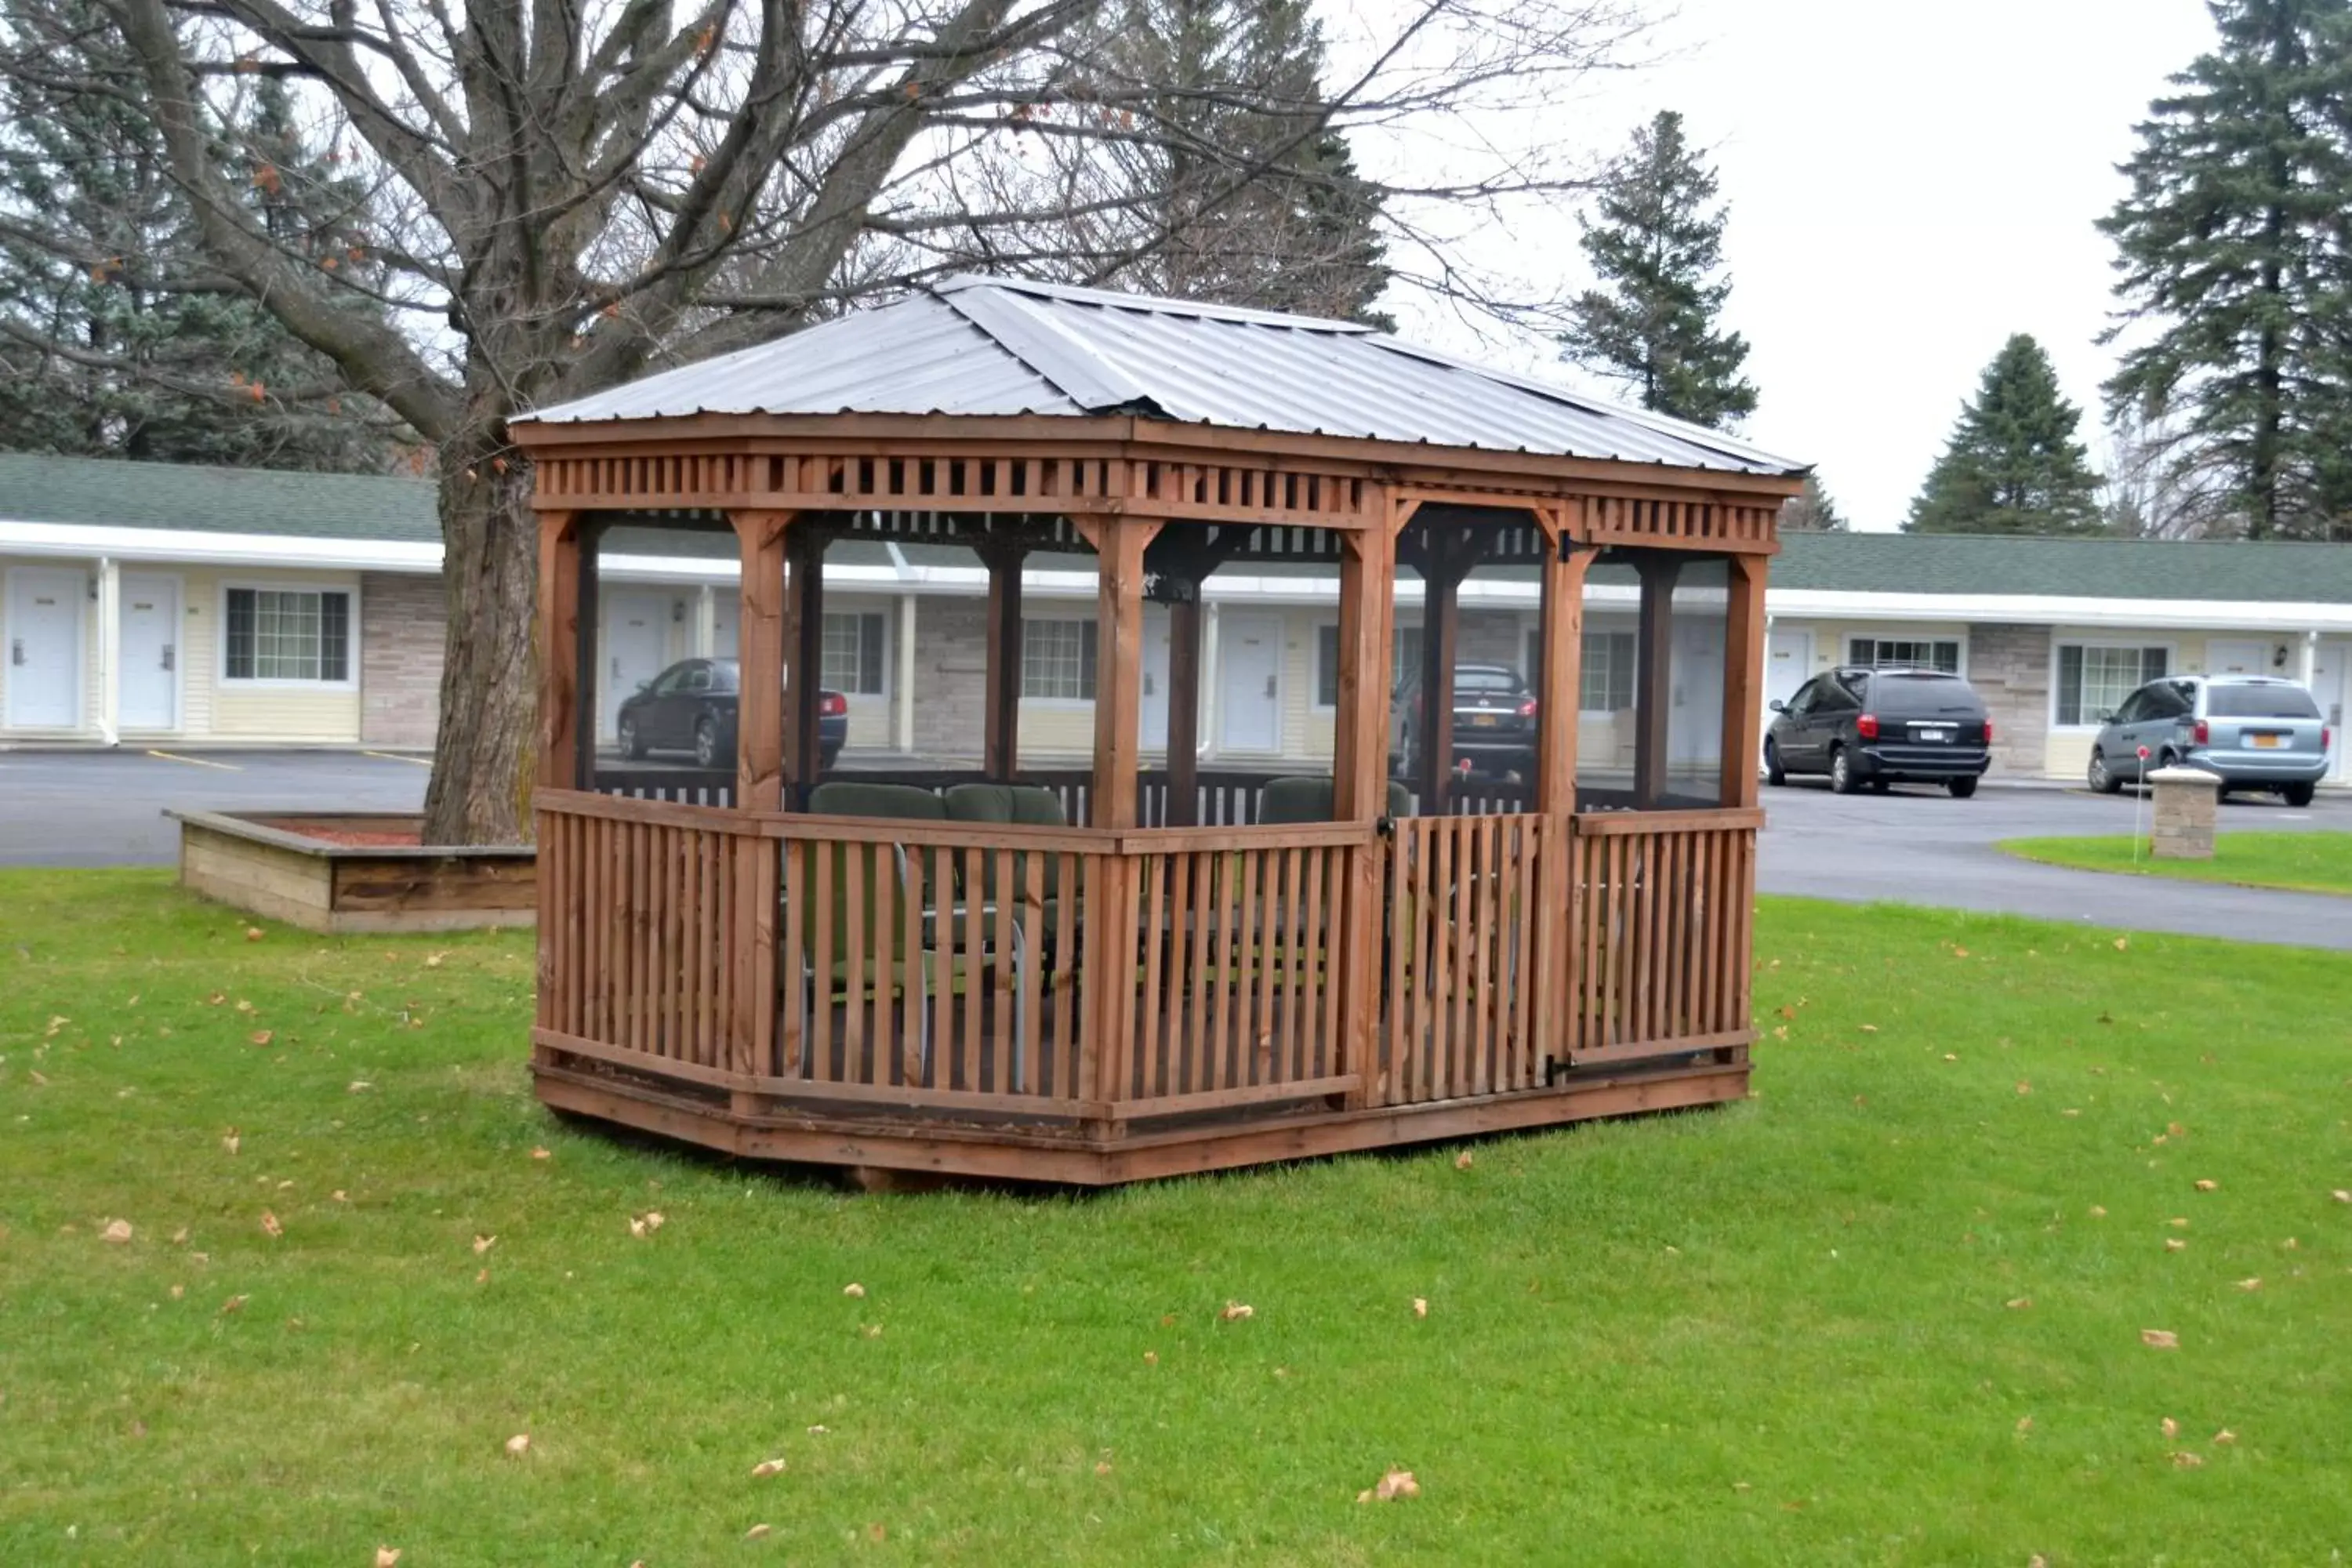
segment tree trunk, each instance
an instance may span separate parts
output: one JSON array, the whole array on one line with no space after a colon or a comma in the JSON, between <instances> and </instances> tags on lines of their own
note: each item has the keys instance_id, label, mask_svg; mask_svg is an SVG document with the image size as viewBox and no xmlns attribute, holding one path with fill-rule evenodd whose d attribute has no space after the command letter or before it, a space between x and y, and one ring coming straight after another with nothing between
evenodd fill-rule
<instances>
[{"instance_id":1,"label":"tree trunk","mask_svg":"<svg viewBox=\"0 0 2352 1568\"><path fill-rule=\"evenodd\" d=\"M534 775L539 674L535 644L537 532L527 465L507 447L501 420L480 417L440 447L439 510L444 537L446 620L438 732L425 810L425 843L468 845L527 842L530 837L530 797Z\"/></svg>"}]
</instances>

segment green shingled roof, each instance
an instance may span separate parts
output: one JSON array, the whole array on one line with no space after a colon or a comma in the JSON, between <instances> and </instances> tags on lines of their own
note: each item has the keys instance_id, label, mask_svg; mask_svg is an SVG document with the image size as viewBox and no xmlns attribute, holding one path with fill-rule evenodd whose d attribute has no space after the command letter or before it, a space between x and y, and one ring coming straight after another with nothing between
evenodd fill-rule
<instances>
[{"instance_id":1,"label":"green shingled roof","mask_svg":"<svg viewBox=\"0 0 2352 1568\"><path fill-rule=\"evenodd\" d=\"M1877 593L2002 595L2138 599L2352 604L2352 545L2266 542L2200 542L1938 534L1854 533L1792 533L1782 535L1782 551L1769 570L1772 588Z\"/></svg>"},{"instance_id":2,"label":"green shingled roof","mask_svg":"<svg viewBox=\"0 0 2352 1568\"><path fill-rule=\"evenodd\" d=\"M1875 533L1787 534L1770 574L1775 588L1898 594L1957 594L2218 601L2352 603L2352 545L2289 542L2188 542ZM0 521L76 523L371 541L437 542L432 481L415 479L239 469L0 453ZM725 533L666 533L633 525L608 536L605 548L614 552L719 557L734 552ZM888 564L888 552L871 542L844 540L828 551L828 559L854 564ZM916 564L973 564L967 550L908 543L901 552ZM1257 563L1247 569L1255 575L1328 574L1320 567ZM1066 563L1038 560L1032 563L1051 569Z\"/></svg>"},{"instance_id":3,"label":"green shingled roof","mask_svg":"<svg viewBox=\"0 0 2352 1568\"><path fill-rule=\"evenodd\" d=\"M121 526L366 541L437 542L440 536L432 481L417 479L249 469L0 453L0 521Z\"/></svg>"}]
</instances>

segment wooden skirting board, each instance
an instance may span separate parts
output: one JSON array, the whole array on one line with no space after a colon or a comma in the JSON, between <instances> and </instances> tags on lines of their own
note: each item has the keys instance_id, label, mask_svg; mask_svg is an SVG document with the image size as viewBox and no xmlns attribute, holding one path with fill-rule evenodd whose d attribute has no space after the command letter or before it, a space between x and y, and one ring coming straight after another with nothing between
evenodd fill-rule
<instances>
[{"instance_id":1,"label":"wooden skirting board","mask_svg":"<svg viewBox=\"0 0 2352 1568\"><path fill-rule=\"evenodd\" d=\"M1749 1067L1745 1058L1579 1078L1549 1089L1409 1106L1314 1111L1098 1140L966 1124L921 1127L849 1117L820 1117L776 1111L751 1115L646 1082L561 1064L542 1050L532 1065L537 1093L545 1105L747 1158L980 1177L1097 1185L1735 1101L1748 1097Z\"/></svg>"}]
</instances>

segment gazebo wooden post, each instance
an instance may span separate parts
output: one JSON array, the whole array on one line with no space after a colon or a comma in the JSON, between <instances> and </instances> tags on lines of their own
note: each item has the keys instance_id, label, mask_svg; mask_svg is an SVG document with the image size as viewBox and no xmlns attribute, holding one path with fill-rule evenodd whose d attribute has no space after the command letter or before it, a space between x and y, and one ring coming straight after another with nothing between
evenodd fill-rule
<instances>
[{"instance_id":1,"label":"gazebo wooden post","mask_svg":"<svg viewBox=\"0 0 2352 1568\"><path fill-rule=\"evenodd\" d=\"M1202 583L1193 581L1186 596L1169 606L1171 645L1169 657L1167 747L1168 792L1165 826L1196 826L1199 814L1198 781L1199 690L1202 631Z\"/></svg>"},{"instance_id":2,"label":"gazebo wooden post","mask_svg":"<svg viewBox=\"0 0 2352 1568\"><path fill-rule=\"evenodd\" d=\"M1719 802L1723 807L1753 807L1759 803L1758 774L1760 763L1763 678L1767 666L1765 595L1768 557L1741 553L1728 558L1721 777Z\"/></svg>"},{"instance_id":3,"label":"gazebo wooden post","mask_svg":"<svg viewBox=\"0 0 2352 1568\"><path fill-rule=\"evenodd\" d=\"M739 624L738 764L735 803L738 811L775 812L782 805L784 776L782 689L785 637L784 571L792 512L745 510L730 514L738 536L741 572ZM733 840L735 895L732 941L727 961L734 974L732 1012L726 1021L729 1067L737 1073L775 1076L777 920L780 894L780 846L774 841L746 834ZM756 1110L754 1099L739 1090L731 1098L738 1112Z\"/></svg>"},{"instance_id":4,"label":"gazebo wooden post","mask_svg":"<svg viewBox=\"0 0 2352 1568\"><path fill-rule=\"evenodd\" d=\"M1592 551L1579 546L1570 531L1567 507L1539 512L1549 547L1540 577L1540 668L1538 679L1538 726L1536 778L1537 811L1549 816L1564 816L1577 810L1576 778L1579 737L1583 594Z\"/></svg>"},{"instance_id":5,"label":"gazebo wooden post","mask_svg":"<svg viewBox=\"0 0 2352 1568\"><path fill-rule=\"evenodd\" d=\"M1093 769L1089 790L1090 826L1099 830L1130 829L1137 826L1144 551L1161 525L1158 521L1114 513L1072 518L1097 554L1097 657ZM1086 890L1087 954L1084 974L1095 1049L1080 1056L1076 1097L1116 1104L1126 1098L1132 1074L1137 995L1135 973L1139 911L1137 862L1115 852L1094 858L1095 885ZM1115 1109L1098 1130L1108 1134L1118 1122Z\"/></svg>"},{"instance_id":6,"label":"gazebo wooden post","mask_svg":"<svg viewBox=\"0 0 2352 1568\"><path fill-rule=\"evenodd\" d=\"M580 731L583 689L593 690L582 642L582 550L580 512L550 510L541 513L539 550L540 700L541 735L536 783L549 789L593 788L593 773L582 766Z\"/></svg>"},{"instance_id":7,"label":"gazebo wooden post","mask_svg":"<svg viewBox=\"0 0 2352 1568\"><path fill-rule=\"evenodd\" d=\"M1657 809L1666 791L1670 735L1673 646L1672 597L1682 563L1681 556L1669 551L1643 552L1636 563L1641 586L1637 642L1636 742L1633 793L1636 809Z\"/></svg>"},{"instance_id":8,"label":"gazebo wooden post","mask_svg":"<svg viewBox=\"0 0 2352 1568\"><path fill-rule=\"evenodd\" d=\"M1387 815L1390 684L1398 526L1392 500L1382 504L1370 527L1343 535L1339 578L1333 806L1334 820L1369 825ZM1335 1070L1357 1079L1345 1098L1348 1109L1361 1109L1375 1097L1382 979L1380 934L1384 918L1386 840L1376 840L1352 851L1347 864L1341 966L1335 979L1342 986Z\"/></svg>"},{"instance_id":9,"label":"gazebo wooden post","mask_svg":"<svg viewBox=\"0 0 2352 1568\"><path fill-rule=\"evenodd\" d=\"M980 545L978 552L988 571L983 773L991 779L1011 781L1016 776L1019 764L1018 728L1024 658L1023 605L1023 571L1028 546L1012 540L992 539Z\"/></svg>"},{"instance_id":10,"label":"gazebo wooden post","mask_svg":"<svg viewBox=\"0 0 2352 1568\"><path fill-rule=\"evenodd\" d=\"M1414 781L1422 816L1444 816L1449 812L1454 746L1454 676L1458 640L1458 587L1468 571L1474 552L1463 524L1426 524L1422 659L1418 686L1421 722Z\"/></svg>"},{"instance_id":11,"label":"gazebo wooden post","mask_svg":"<svg viewBox=\"0 0 2352 1568\"><path fill-rule=\"evenodd\" d=\"M824 625L823 560L828 540L823 529L804 525L792 529L787 543L786 617L789 623L782 697L788 718L785 733L785 773L790 781L793 809L805 809L808 795L818 783L822 766L819 724Z\"/></svg>"}]
</instances>

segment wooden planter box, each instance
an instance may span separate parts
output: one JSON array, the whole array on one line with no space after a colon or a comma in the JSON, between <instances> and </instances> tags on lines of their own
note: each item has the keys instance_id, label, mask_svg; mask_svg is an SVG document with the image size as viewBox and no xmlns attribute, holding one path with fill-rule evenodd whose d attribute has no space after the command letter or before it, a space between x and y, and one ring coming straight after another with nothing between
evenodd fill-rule
<instances>
[{"instance_id":1,"label":"wooden planter box","mask_svg":"<svg viewBox=\"0 0 2352 1568\"><path fill-rule=\"evenodd\" d=\"M181 881L200 895L310 931L332 933L413 932L533 924L537 916L536 850L529 845L471 847L340 843L306 835L304 828L352 834L414 833L421 818L413 814L235 813L167 812L181 824Z\"/></svg>"}]
</instances>

